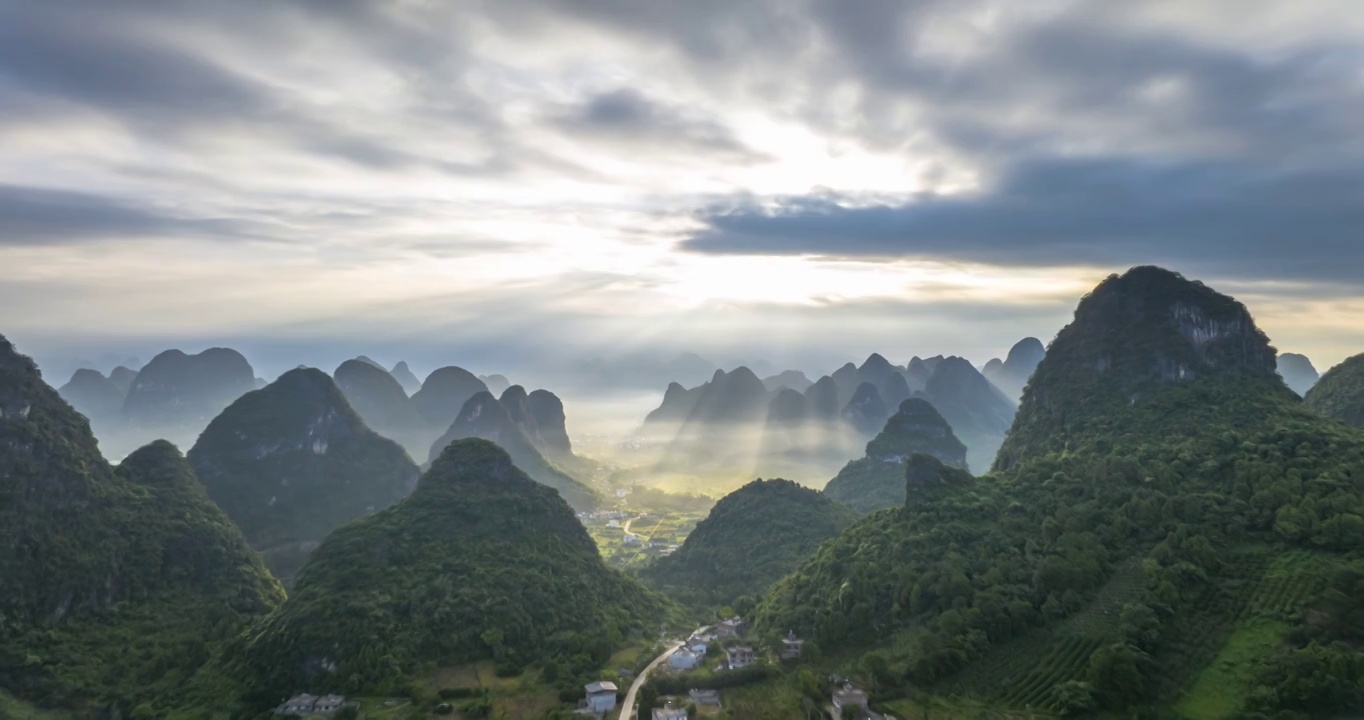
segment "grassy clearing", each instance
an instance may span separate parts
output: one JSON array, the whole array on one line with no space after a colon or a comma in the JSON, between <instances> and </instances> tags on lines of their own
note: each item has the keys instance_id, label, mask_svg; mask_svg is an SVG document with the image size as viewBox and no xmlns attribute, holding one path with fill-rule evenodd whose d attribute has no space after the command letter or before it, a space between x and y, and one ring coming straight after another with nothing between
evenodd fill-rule
<instances>
[{"instance_id":1,"label":"grassy clearing","mask_svg":"<svg viewBox=\"0 0 1364 720\"><path fill-rule=\"evenodd\" d=\"M1217 720L1234 716L1248 692L1258 662L1271 654L1281 643L1290 626L1280 621L1266 618L1257 618L1242 624L1236 629L1213 661L1199 673L1188 691L1175 706L1175 712L1190 720Z\"/></svg>"}]
</instances>

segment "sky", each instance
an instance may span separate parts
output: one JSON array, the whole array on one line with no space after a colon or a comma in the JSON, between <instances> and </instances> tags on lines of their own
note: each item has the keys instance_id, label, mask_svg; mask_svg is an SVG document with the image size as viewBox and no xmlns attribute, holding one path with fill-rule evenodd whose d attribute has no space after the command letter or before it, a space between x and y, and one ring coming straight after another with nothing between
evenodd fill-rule
<instances>
[{"instance_id":1,"label":"sky","mask_svg":"<svg viewBox=\"0 0 1364 720\"><path fill-rule=\"evenodd\" d=\"M301 363L327 367L361 352L388 364L407 358L420 373L448 363L483 372L544 372L595 356L668 357L680 352L823 372L876 351L901 364L912 355L961 354L981 365L1027 334L1048 340L1067 322L1078 299L1107 275L1141 263L1169 266L1244 301L1280 350L1307 353L1322 371L1364 347L1364 16L1354 2L1233 0L984 2L973 0L467 0L126 0L0 1L0 331L41 361L228 345L242 350L267 376Z\"/></svg>"}]
</instances>

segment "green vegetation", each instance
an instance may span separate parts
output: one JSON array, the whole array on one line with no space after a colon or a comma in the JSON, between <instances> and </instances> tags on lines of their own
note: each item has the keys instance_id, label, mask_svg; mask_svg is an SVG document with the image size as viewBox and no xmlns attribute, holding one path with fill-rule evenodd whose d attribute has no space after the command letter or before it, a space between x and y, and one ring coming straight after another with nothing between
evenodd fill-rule
<instances>
[{"instance_id":1,"label":"green vegetation","mask_svg":"<svg viewBox=\"0 0 1364 720\"><path fill-rule=\"evenodd\" d=\"M834 653L853 653L880 696L893 698L910 687L983 699L1002 707L1041 707L1057 713L1170 706L1218 655L1230 661L1229 682L1248 678L1242 656L1268 650L1260 617L1245 614L1258 586L1275 593L1283 568L1271 561L1296 550L1338 559L1364 545L1364 434L1312 416L1277 377L1273 350L1240 304L1163 270L1141 268L1107 281L1083 301L1034 374L994 475L967 481L908 484L905 506L875 513L845 531L775 587L758 609L755 626L761 634L792 628ZM1294 648L1277 654L1256 675L1253 705L1263 711L1326 714L1355 707L1348 683L1357 680L1361 659L1351 622L1328 629L1312 618L1355 616L1345 599L1362 595L1337 589L1332 610L1314 609L1331 599L1314 596L1310 581L1306 591L1264 596L1260 603L1301 629L1289 635ZM1355 587L1344 574L1331 587ZM1323 569L1305 573L1325 581Z\"/></svg>"},{"instance_id":2,"label":"green vegetation","mask_svg":"<svg viewBox=\"0 0 1364 720\"><path fill-rule=\"evenodd\" d=\"M252 704L264 704L300 688L356 694L398 693L423 664L446 666L492 659L501 672L516 674L529 665L547 663L556 666L555 677L574 684L580 673L597 670L630 637L662 628L668 608L663 599L603 564L592 541L562 498L515 467L506 453L490 442L473 439L452 442L424 475L416 491L403 502L335 531L312 555L288 601L260 627L228 664L256 693Z\"/></svg>"},{"instance_id":3,"label":"green vegetation","mask_svg":"<svg viewBox=\"0 0 1364 720\"><path fill-rule=\"evenodd\" d=\"M1304 401L1309 408L1323 416L1335 419L1357 427L1364 427L1364 355L1357 355L1346 360L1323 375L1317 383L1307 392Z\"/></svg>"},{"instance_id":4,"label":"green vegetation","mask_svg":"<svg viewBox=\"0 0 1364 720\"><path fill-rule=\"evenodd\" d=\"M350 406L330 377L317 369L295 369L264 388L241 396L209 424L187 456L209 495L242 530L250 543L282 561L271 568L283 573L295 553L271 552L309 541L319 541L336 528L372 511L394 504L412 491L419 472L400 445L371 431Z\"/></svg>"},{"instance_id":5,"label":"green vegetation","mask_svg":"<svg viewBox=\"0 0 1364 720\"><path fill-rule=\"evenodd\" d=\"M1270 655L1281 644L1289 628L1287 624L1271 619L1256 619L1237 626L1227 643L1212 662L1199 673L1190 689L1175 706L1175 712L1192 720L1213 720L1230 717L1240 710L1241 700L1249 694L1255 664Z\"/></svg>"},{"instance_id":6,"label":"green vegetation","mask_svg":"<svg viewBox=\"0 0 1364 720\"><path fill-rule=\"evenodd\" d=\"M219 648L283 599L283 592L246 545L239 531L208 498L179 451L162 440L132 453L115 471L100 457L87 423L42 381L33 363L0 337L0 468L0 546L11 549L0 558L0 687L21 700L43 708L106 710L125 716L156 717Z\"/></svg>"},{"instance_id":7,"label":"green vegetation","mask_svg":"<svg viewBox=\"0 0 1364 720\"><path fill-rule=\"evenodd\" d=\"M930 455L949 465L966 468L966 448L956 437L946 421L928 401L921 398L911 398L903 402L895 415L888 419L883 430L867 444L865 457L849 462L823 489L825 495L863 514L884 508L902 505L905 500L905 462L910 455L917 453Z\"/></svg>"},{"instance_id":8,"label":"green vegetation","mask_svg":"<svg viewBox=\"0 0 1364 720\"><path fill-rule=\"evenodd\" d=\"M783 479L766 480L758 479L720 500L675 553L659 559L641 574L651 585L667 589L672 597L684 596L703 603L724 604L744 595L759 595L778 579L791 571L823 543L854 522L854 513L817 492Z\"/></svg>"}]
</instances>

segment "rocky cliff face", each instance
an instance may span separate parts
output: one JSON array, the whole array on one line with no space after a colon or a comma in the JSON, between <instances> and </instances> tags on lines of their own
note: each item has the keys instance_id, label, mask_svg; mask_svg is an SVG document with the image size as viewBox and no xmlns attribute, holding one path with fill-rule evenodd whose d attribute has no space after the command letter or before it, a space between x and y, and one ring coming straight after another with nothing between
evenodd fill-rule
<instances>
[{"instance_id":1,"label":"rocky cliff face","mask_svg":"<svg viewBox=\"0 0 1364 720\"><path fill-rule=\"evenodd\" d=\"M1172 272L1154 267L1136 267L1121 276L1111 276L1080 302L1073 321L1057 335L1024 394L1022 407L995 466L1003 470L1034 454L1062 446L1068 433L1086 433L1089 421L1109 415L1113 407L1137 405L1157 395L1162 388L1194 381L1236 378L1286 390L1276 372L1276 353L1241 303Z\"/></svg>"}]
</instances>

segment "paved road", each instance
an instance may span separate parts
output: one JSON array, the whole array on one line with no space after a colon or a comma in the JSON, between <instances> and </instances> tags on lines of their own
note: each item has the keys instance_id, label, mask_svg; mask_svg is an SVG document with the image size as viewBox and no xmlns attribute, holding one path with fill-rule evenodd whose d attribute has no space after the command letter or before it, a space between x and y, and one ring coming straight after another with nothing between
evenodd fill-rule
<instances>
[{"instance_id":1,"label":"paved road","mask_svg":"<svg viewBox=\"0 0 1364 720\"><path fill-rule=\"evenodd\" d=\"M636 697L638 692L647 679L649 674L684 644L680 641L673 644L651 662L639 675L632 684L628 691L621 709L619 720L630 720L634 715L634 706L636 702Z\"/></svg>"}]
</instances>

